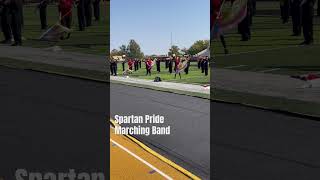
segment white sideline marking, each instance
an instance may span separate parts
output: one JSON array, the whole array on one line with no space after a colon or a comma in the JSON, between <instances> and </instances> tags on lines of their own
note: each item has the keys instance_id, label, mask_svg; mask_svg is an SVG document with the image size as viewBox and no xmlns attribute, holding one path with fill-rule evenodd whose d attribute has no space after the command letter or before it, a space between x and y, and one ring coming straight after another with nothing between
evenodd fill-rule
<instances>
[{"instance_id":1,"label":"white sideline marking","mask_svg":"<svg viewBox=\"0 0 320 180\"><path fill-rule=\"evenodd\" d=\"M219 55L213 56L216 57L220 57L229 56L238 55L247 54L259 52L273 51L274 50L287 49L291 48L300 47L299 45L295 45L291 46L282 47L274 48L264 49L252 51L242 52L229 54Z\"/></svg>"},{"instance_id":2,"label":"white sideline marking","mask_svg":"<svg viewBox=\"0 0 320 180\"><path fill-rule=\"evenodd\" d=\"M270 69L259 71L257 71L263 73L270 72L280 70L280 68L273 68L275 69Z\"/></svg>"},{"instance_id":3,"label":"white sideline marking","mask_svg":"<svg viewBox=\"0 0 320 180\"><path fill-rule=\"evenodd\" d=\"M235 68L249 66L247 65L234 65L236 66L231 66L223 67L226 69L231 69Z\"/></svg>"},{"instance_id":4,"label":"white sideline marking","mask_svg":"<svg viewBox=\"0 0 320 180\"><path fill-rule=\"evenodd\" d=\"M141 158L124 147L115 141L110 138L110 141L115 144L119 147L125 151L129 154L137 159L151 168L156 171L161 175L167 179L168 180L173 180L172 178L161 171L152 165Z\"/></svg>"}]
</instances>

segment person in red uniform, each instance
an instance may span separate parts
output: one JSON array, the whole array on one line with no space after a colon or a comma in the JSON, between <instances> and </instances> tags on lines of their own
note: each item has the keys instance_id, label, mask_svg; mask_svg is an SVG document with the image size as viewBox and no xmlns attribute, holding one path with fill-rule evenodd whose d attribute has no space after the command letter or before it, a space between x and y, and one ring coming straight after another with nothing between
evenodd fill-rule
<instances>
[{"instance_id":1,"label":"person in red uniform","mask_svg":"<svg viewBox=\"0 0 320 180\"><path fill-rule=\"evenodd\" d=\"M211 4L210 11L210 28L212 33L213 31L213 28L216 28L216 26L219 26L219 20L221 17L220 13L221 9L222 1L220 0L211 0L210 6ZM219 34L219 37L222 44L224 48L224 53L226 54L230 53L228 51L224 37L224 35L223 34ZM218 38L216 37L212 37L211 39ZM213 32L212 34L212 35L214 34Z\"/></svg>"},{"instance_id":2,"label":"person in red uniform","mask_svg":"<svg viewBox=\"0 0 320 180\"><path fill-rule=\"evenodd\" d=\"M129 69L130 70L134 69L131 67L133 67L133 63L132 59L129 59L128 63Z\"/></svg>"},{"instance_id":3,"label":"person in red uniform","mask_svg":"<svg viewBox=\"0 0 320 180\"><path fill-rule=\"evenodd\" d=\"M151 76L152 62L151 58L148 58L147 62L146 60L146 71L147 69L146 75L150 74L149 75Z\"/></svg>"},{"instance_id":4,"label":"person in red uniform","mask_svg":"<svg viewBox=\"0 0 320 180\"><path fill-rule=\"evenodd\" d=\"M175 79L176 77L176 76L178 73L181 80L181 75L179 67L180 63L180 58L178 57L176 57L175 62Z\"/></svg>"},{"instance_id":5,"label":"person in red uniform","mask_svg":"<svg viewBox=\"0 0 320 180\"><path fill-rule=\"evenodd\" d=\"M61 25L62 25L70 29L71 28L72 16L72 12L73 0L59 0L58 8L60 15L60 21ZM68 33L67 38L71 37L70 36L70 33Z\"/></svg>"}]
</instances>

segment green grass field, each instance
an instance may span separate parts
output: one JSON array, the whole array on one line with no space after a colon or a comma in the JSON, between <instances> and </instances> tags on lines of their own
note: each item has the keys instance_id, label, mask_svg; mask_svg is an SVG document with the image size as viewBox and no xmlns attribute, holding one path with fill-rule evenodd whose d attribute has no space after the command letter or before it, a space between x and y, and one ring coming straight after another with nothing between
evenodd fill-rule
<instances>
[{"instance_id":1,"label":"green grass field","mask_svg":"<svg viewBox=\"0 0 320 180\"><path fill-rule=\"evenodd\" d=\"M315 16L314 25L314 45L303 47L297 45L303 41L303 36L297 37L290 36L292 33L292 26L291 21L287 24L283 24L281 23L279 14L269 15L259 15L259 11L258 11L256 16L253 18L252 37L250 41L246 42L240 42L240 36L235 30L226 34L226 42L231 55L224 55L222 46L219 41L214 41L211 43L213 50L214 62L215 62L214 66L220 68L229 68L235 70L240 70L292 75L295 74L304 74L312 72L320 72L320 63L319 59L320 43L320 18ZM277 2L270 3L264 2L257 2L257 10L262 10L266 10L268 6L270 10L275 11L274 7L279 7Z\"/></svg>"},{"instance_id":2,"label":"green grass field","mask_svg":"<svg viewBox=\"0 0 320 180\"><path fill-rule=\"evenodd\" d=\"M105 55L107 51L109 44L109 6L109 2L101 2L100 8L101 14L101 18L99 22L93 21L93 26L88 28L84 31L78 31L77 12L76 8L73 9L73 13L72 32L70 39L65 40L58 42L53 42L39 41L38 39L44 31L40 29L40 20L39 13L35 9L35 5L24 5L24 26L22 35L24 38L23 45L26 46L38 47L41 48L53 46L60 46L63 50L94 54ZM51 26L57 23L59 15L58 14L58 10L56 5L50 5L47 9L47 15L48 25ZM0 39L3 39L3 36L1 32Z\"/></svg>"},{"instance_id":3,"label":"green grass field","mask_svg":"<svg viewBox=\"0 0 320 180\"><path fill-rule=\"evenodd\" d=\"M189 70L189 74L187 76L183 71L181 74L182 79L180 79L178 74L176 78L174 78L174 73L170 74L166 68L165 70L165 64L163 61L161 64L161 71L159 74L156 70L156 66L153 67L151 76L146 76L146 70L144 62L142 62L142 68L137 71L134 71L131 75L130 73L130 77L154 80L156 76L159 76L164 81L192 84L209 84L210 82L210 71L207 77L205 75L201 73L201 69L200 71L197 66L197 62L191 62ZM123 71L122 70L122 65L120 62L118 65L118 74L121 75ZM125 69L127 69L129 65L125 64Z\"/></svg>"}]
</instances>

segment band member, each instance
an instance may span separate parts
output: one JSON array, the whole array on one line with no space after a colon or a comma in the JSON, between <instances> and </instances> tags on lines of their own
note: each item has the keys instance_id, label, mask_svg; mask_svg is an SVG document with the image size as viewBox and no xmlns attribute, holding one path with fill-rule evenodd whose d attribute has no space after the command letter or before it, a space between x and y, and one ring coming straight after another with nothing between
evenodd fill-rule
<instances>
[{"instance_id":1,"label":"band member","mask_svg":"<svg viewBox=\"0 0 320 180\"><path fill-rule=\"evenodd\" d=\"M94 0L93 2L93 6L94 16L96 21L99 21L100 17L100 0Z\"/></svg>"},{"instance_id":2,"label":"band member","mask_svg":"<svg viewBox=\"0 0 320 180\"><path fill-rule=\"evenodd\" d=\"M59 0L58 10L59 10L60 15L60 19L61 25L62 25L70 29L71 28L72 16L72 10L73 0ZM70 33L69 32L66 38L68 39L70 37ZM61 39L64 39L64 37L61 37Z\"/></svg>"},{"instance_id":3,"label":"band member","mask_svg":"<svg viewBox=\"0 0 320 180\"><path fill-rule=\"evenodd\" d=\"M209 75L208 74L209 63L209 59L207 55L204 60L203 65L205 76Z\"/></svg>"},{"instance_id":4,"label":"band member","mask_svg":"<svg viewBox=\"0 0 320 180\"><path fill-rule=\"evenodd\" d=\"M129 70L132 70L133 68L133 63L135 63L131 60L133 59L129 59L128 64Z\"/></svg>"},{"instance_id":5,"label":"band member","mask_svg":"<svg viewBox=\"0 0 320 180\"><path fill-rule=\"evenodd\" d=\"M173 59L174 58L170 58L168 61L168 66L170 75L172 73L173 61L172 63Z\"/></svg>"},{"instance_id":6,"label":"band member","mask_svg":"<svg viewBox=\"0 0 320 180\"><path fill-rule=\"evenodd\" d=\"M176 76L178 73L181 80L181 75L179 66L181 61L180 62L180 58L178 57L176 57L175 64L175 79L176 77Z\"/></svg>"},{"instance_id":7,"label":"band member","mask_svg":"<svg viewBox=\"0 0 320 180\"><path fill-rule=\"evenodd\" d=\"M85 0L78 0L76 1L77 9L78 23L79 29L80 31L84 31L85 29L85 13L84 15L85 9L85 3L84 5Z\"/></svg>"},{"instance_id":8,"label":"band member","mask_svg":"<svg viewBox=\"0 0 320 180\"><path fill-rule=\"evenodd\" d=\"M111 60L110 64L111 74L112 75L117 76L117 61L115 60Z\"/></svg>"},{"instance_id":9,"label":"band member","mask_svg":"<svg viewBox=\"0 0 320 180\"><path fill-rule=\"evenodd\" d=\"M291 4L290 2L290 6L292 19L292 29L293 33L292 36L300 36L301 34L301 12L300 8L301 0L290 0Z\"/></svg>"},{"instance_id":10,"label":"band member","mask_svg":"<svg viewBox=\"0 0 320 180\"><path fill-rule=\"evenodd\" d=\"M190 57L189 57L185 60L187 61L187 65L185 69L184 70L185 74L188 74L190 65Z\"/></svg>"},{"instance_id":11,"label":"band member","mask_svg":"<svg viewBox=\"0 0 320 180\"><path fill-rule=\"evenodd\" d=\"M41 29L47 29L47 10L48 0L41 0L38 6L40 15Z\"/></svg>"},{"instance_id":12,"label":"band member","mask_svg":"<svg viewBox=\"0 0 320 180\"><path fill-rule=\"evenodd\" d=\"M92 0L84 0L85 6L85 15L86 27L88 27L92 25Z\"/></svg>"},{"instance_id":13,"label":"band member","mask_svg":"<svg viewBox=\"0 0 320 180\"><path fill-rule=\"evenodd\" d=\"M141 70L142 65L142 61L140 59L139 62L139 66Z\"/></svg>"},{"instance_id":14,"label":"band member","mask_svg":"<svg viewBox=\"0 0 320 180\"><path fill-rule=\"evenodd\" d=\"M150 74L149 75L151 76L152 62L151 58L149 58L146 62L146 72L147 70L146 75Z\"/></svg>"},{"instance_id":15,"label":"band member","mask_svg":"<svg viewBox=\"0 0 320 180\"><path fill-rule=\"evenodd\" d=\"M201 67L201 62L202 64L201 60L202 62L201 58L198 58L198 69L202 68Z\"/></svg>"},{"instance_id":16,"label":"band member","mask_svg":"<svg viewBox=\"0 0 320 180\"><path fill-rule=\"evenodd\" d=\"M250 40L251 36L251 32L250 28L252 19L252 4L251 0L248 0L247 3L247 14L245 18L239 23L238 28L239 32L241 35L241 41L246 41Z\"/></svg>"},{"instance_id":17,"label":"band member","mask_svg":"<svg viewBox=\"0 0 320 180\"><path fill-rule=\"evenodd\" d=\"M204 67L205 59L203 58L201 58L201 73L204 73Z\"/></svg>"},{"instance_id":18,"label":"band member","mask_svg":"<svg viewBox=\"0 0 320 180\"><path fill-rule=\"evenodd\" d=\"M10 19L9 21L10 15L10 6L9 1L5 0L0 0L0 6L2 7L1 18L1 27L3 34L4 38L5 39L0 42L3 44L11 44L11 40L12 38L11 34Z\"/></svg>"},{"instance_id":19,"label":"band member","mask_svg":"<svg viewBox=\"0 0 320 180\"><path fill-rule=\"evenodd\" d=\"M303 0L301 4L302 8L302 23L304 38L304 42L300 44L302 45L308 45L313 43L313 24L314 10L314 6L315 0Z\"/></svg>"},{"instance_id":20,"label":"band member","mask_svg":"<svg viewBox=\"0 0 320 180\"><path fill-rule=\"evenodd\" d=\"M289 0L280 0L280 7L281 15L282 23L284 24L288 22L289 18L289 7L290 5Z\"/></svg>"},{"instance_id":21,"label":"band member","mask_svg":"<svg viewBox=\"0 0 320 180\"><path fill-rule=\"evenodd\" d=\"M160 72L160 59L157 59L156 62L156 66L157 72L161 73Z\"/></svg>"},{"instance_id":22,"label":"band member","mask_svg":"<svg viewBox=\"0 0 320 180\"><path fill-rule=\"evenodd\" d=\"M212 30L217 26L219 26L219 20L221 17L220 18L220 13L222 1L220 0L212 0L210 11L211 11L210 24L210 26L211 30ZM219 35L219 37L213 37L210 39L220 38L220 40L222 44L224 49L224 53L227 54L229 53L224 36L221 32ZM214 35L214 33L211 33L211 35ZM214 31L210 31L212 32Z\"/></svg>"}]
</instances>

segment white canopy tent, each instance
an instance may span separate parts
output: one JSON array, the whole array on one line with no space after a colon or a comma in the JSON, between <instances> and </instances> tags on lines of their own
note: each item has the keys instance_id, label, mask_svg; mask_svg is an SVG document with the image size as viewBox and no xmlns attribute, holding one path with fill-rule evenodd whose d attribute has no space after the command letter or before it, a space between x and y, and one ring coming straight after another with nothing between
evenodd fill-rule
<instances>
[{"instance_id":1,"label":"white canopy tent","mask_svg":"<svg viewBox=\"0 0 320 180\"><path fill-rule=\"evenodd\" d=\"M198 57L202 57L206 56L210 57L210 49L208 48L206 49L204 49L204 50L200 52L193 56Z\"/></svg>"}]
</instances>

